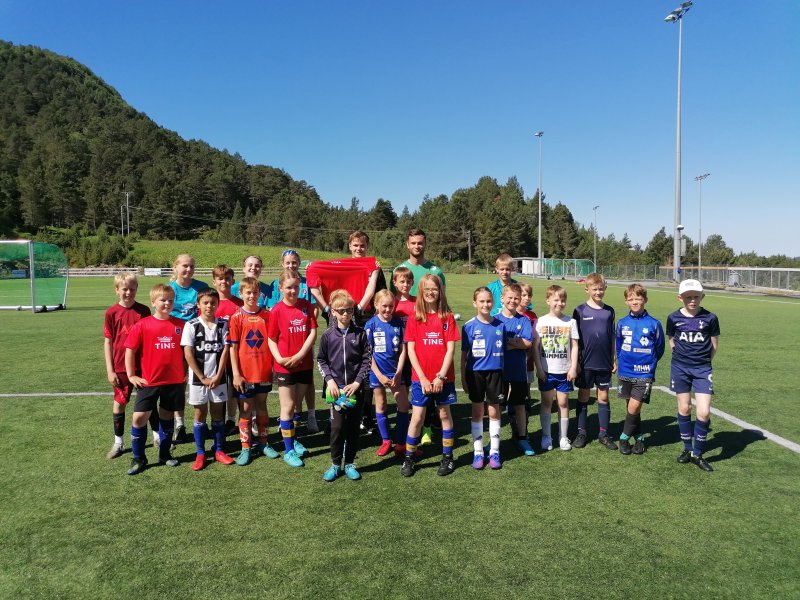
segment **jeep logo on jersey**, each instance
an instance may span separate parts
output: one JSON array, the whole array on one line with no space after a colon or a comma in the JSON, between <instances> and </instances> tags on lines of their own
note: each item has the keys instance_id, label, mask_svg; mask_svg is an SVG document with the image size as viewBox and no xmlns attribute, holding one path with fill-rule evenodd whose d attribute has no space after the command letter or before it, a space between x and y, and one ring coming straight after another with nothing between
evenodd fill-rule
<instances>
[{"instance_id":1,"label":"jeep logo on jersey","mask_svg":"<svg viewBox=\"0 0 800 600\"><path fill-rule=\"evenodd\" d=\"M246 342L250 348L259 349L264 342L263 334L259 331L252 330L247 333L246 338Z\"/></svg>"}]
</instances>

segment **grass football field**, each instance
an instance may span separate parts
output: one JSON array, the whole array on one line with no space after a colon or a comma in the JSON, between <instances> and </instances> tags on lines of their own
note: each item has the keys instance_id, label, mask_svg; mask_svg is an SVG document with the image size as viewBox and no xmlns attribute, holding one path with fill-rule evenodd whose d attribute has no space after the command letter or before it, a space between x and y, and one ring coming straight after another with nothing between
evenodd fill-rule
<instances>
[{"instance_id":1,"label":"grass football field","mask_svg":"<svg viewBox=\"0 0 800 600\"><path fill-rule=\"evenodd\" d=\"M195 445L178 445L179 468L153 467L136 477L125 476L130 454L111 461L104 458L112 440L109 391L102 359L102 312L115 301L111 279L71 279L68 311L45 314L0 312L0 598L178 597L187 598L620 598L721 598L800 597L800 520L800 455L715 416L707 457L716 470L709 474L674 461L680 450L673 396L657 390L642 416L649 449L643 456L623 456L596 443L596 408L590 407L590 444L582 450L548 452L529 459L518 455L504 424L501 471L472 471L468 399L462 394L455 409L457 470L447 478L436 477L440 446L424 446L426 456L414 478L401 478L397 459L374 456L379 439L363 437L358 460L364 480L324 483L320 477L329 464L326 436L299 434L312 453L301 470L261 457L245 468L212 464L199 474L190 470ZM715 367L716 408L798 443L800 423L796 410L800 378L796 366L800 302L790 299L710 292L703 305L720 315L722 334ZM486 275L448 275L448 298L463 320L472 315L471 290L487 281ZM648 311L663 321L678 305L674 288L651 288ZM612 436L619 436L625 406L612 392ZM568 310L586 299L581 286L561 281L569 291ZM621 285L610 285L606 300L624 315ZM542 313L545 281L533 281L535 309ZM669 350L658 370L657 385L668 386ZM537 402L529 425L536 448L540 439ZM139 300L146 303L148 287L158 280L141 280ZM277 402L270 393L270 412L277 415ZM147 448L151 464L157 462L155 450ZM235 453L238 444L229 437L229 451ZM97 391L103 396L69 395ZM270 440L278 442L274 424Z\"/></svg>"}]
</instances>

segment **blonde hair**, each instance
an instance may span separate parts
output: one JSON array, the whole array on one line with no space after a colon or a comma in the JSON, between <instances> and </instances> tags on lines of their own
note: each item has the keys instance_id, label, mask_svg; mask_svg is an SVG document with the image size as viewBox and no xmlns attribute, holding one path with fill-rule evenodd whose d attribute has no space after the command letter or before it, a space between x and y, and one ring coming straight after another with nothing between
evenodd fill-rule
<instances>
[{"instance_id":1,"label":"blonde hair","mask_svg":"<svg viewBox=\"0 0 800 600\"><path fill-rule=\"evenodd\" d=\"M151 289L149 295L151 304L154 304L157 299L163 296L169 297L173 302L175 297L175 292L173 288L166 284L155 284Z\"/></svg>"},{"instance_id":2,"label":"blonde hair","mask_svg":"<svg viewBox=\"0 0 800 600\"><path fill-rule=\"evenodd\" d=\"M329 304L332 310L335 310L355 305L355 301L348 291L344 289L337 289L330 294Z\"/></svg>"},{"instance_id":3,"label":"blonde hair","mask_svg":"<svg viewBox=\"0 0 800 600\"><path fill-rule=\"evenodd\" d=\"M138 279L136 273L124 272L120 272L115 275L114 280L114 285L115 289L119 289L119 287L128 282L134 283L138 290Z\"/></svg>"},{"instance_id":4,"label":"blonde hair","mask_svg":"<svg viewBox=\"0 0 800 600\"><path fill-rule=\"evenodd\" d=\"M443 322L451 311L447 301L446 296L442 282L438 276L428 273L421 278L418 287L418 294L415 305L415 317L417 321L427 322L427 316L428 312L424 298L423 287L426 281L433 281L439 291L439 297L434 310Z\"/></svg>"},{"instance_id":5,"label":"blonde hair","mask_svg":"<svg viewBox=\"0 0 800 600\"><path fill-rule=\"evenodd\" d=\"M377 304L384 299L387 298L391 299L393 303L397 303L395 297L390 290L384 288L375 293L373 300L373 305L377 307Z\"/></svg>"},{"instance_id":6,"label":"blonde hair","mask_svg":"<svg viewBox=\"0 0 800 600\"><path fill-rule=\"evenodd\" d=\"M546 293L546 298L550 299L549 298L554 295L558 295L562 299L566 301L567 297L567 293L565 289L558 285L552 285L547 288Z\"/></svg>"},{"instance_id":7,"label":"blonde hair","mask_svg":"<svg viewBox=\"0 0 800 600\"><path fill-rule=\"evenodd\" d=\"M602 274L595 272L586 276L585 281L585 286L600 285L606 288L606 282Z\"/></svg>"},{"instance_id":8,"label":"blonde hair","mask_svg":"<svg viewBox=\"0 0 800 600\"><path fill-rule=\"evenodd\" d=\"M193 256L189 254L178 254L173 262L172 267L173 273L170 280L175 282L177 279L177 275L175 271L179 264L184 261L190 261L194 267L195 263L195 260Z\"/></svg>"},{"instance_id":9,"label":"blonde hair","mask_svg":"<svg viewBox=\"0 0 800 600\"><path fill-rule=\"evenodd\" d=\"M526 283L519 283L520 289L521 287L521 292L527 294L530 300L531 299L533 298L533 289L531 285Z\"/></svg>"},{"instance_id":10,"label":"blonde hair","mask_svg":"<svg viewBox=\"0 0 800 600\"><path fill-rule=\"evenodd\" d=\"M502 265L505 266L512 266L514 261L512 256L507 253L502 253L497 257L495 263L497 269Z\"/></svg>"},{"instance_id":11,"label":"blonde hair","mask_svg":"<svg viewBox=\"0 0 800 600\"><path fill-rule=\"evenodd\" d=\"M505 295L506 291L517 293L521 296L522 292L520 285L516 283L510 283L505 285L504 285L502 289L501 296Z\"/></svg>"},{"instance_id":12,"label":"blonde hair","mask_svg":"<svg viewBox=\"0 0 800 600\"><path fill-rule=\"evenodd\" d=\"M283 269L279 275L278 280L280 288L284 286L285 281L290 280L297 280L299 283L301 280L301 276L296 272L290 269Z\"/></svg>"}]
</instances>

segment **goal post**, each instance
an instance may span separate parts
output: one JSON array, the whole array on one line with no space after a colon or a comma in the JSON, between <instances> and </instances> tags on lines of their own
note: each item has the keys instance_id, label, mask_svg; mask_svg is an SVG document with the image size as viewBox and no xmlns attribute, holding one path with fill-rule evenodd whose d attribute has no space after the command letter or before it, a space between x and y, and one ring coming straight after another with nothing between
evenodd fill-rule
<instances>
[{"instance_id":1,"label":"goal post","mask_svg":"<svg viewBox=\"0 0 800 600\"><path fill-rule=\"evenodd\" d=\"M0 240L0 309L17 310L30 310L35 313L66 309L67 305L68 274L68 261L61 249L53 244L28 240Z\"/></svg>"}]
</instances>

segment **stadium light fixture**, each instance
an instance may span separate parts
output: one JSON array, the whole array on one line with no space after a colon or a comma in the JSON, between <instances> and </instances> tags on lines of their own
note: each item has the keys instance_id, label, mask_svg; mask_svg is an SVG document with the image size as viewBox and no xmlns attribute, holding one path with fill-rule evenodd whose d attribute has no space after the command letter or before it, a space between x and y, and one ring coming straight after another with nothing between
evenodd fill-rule
<instances>
[{"instance_id":1,"label":"stadium light fixture","mask_svg":"<svg viewBox=\"0 0 800 600\"><path fill-rule=\"evenodd\" d=\"M674 222L673 267L673 279L679 282L681 271L681 248L680 233L678 229L681 219L681 84L682 62L682 28L683 16L692 6L692 1L686 1L664 18L667 23L679 23L678 57L677 96L676 154L675 193Z\"/></svg>"}]
</instances>

